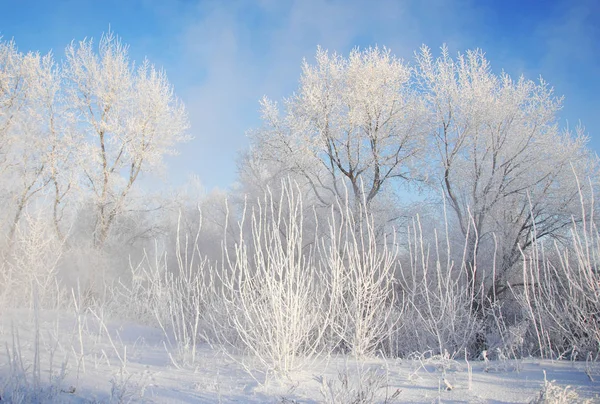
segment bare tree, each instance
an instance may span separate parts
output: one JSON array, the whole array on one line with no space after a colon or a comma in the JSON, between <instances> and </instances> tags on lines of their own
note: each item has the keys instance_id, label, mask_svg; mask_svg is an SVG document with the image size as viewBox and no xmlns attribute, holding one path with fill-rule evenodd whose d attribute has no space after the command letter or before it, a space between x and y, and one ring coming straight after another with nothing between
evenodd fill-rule
<instances>
[{"instance_id":1,"label":"bare tree","mask_svg":"<svg viewBox=\"0 0 600 404\"><path fill-rule=\"evenodd\" d=\"M351 188L356 202L370 204L387 181L394 179L409 181L416 177L410 165L422 150L425 131L421 124L424 113L421 103L410 86L411 69L386 49L372 48L363 51L353 50L347 59L318 48L315 66L304 61L298 93L285 100L286 113L281 116L276 103L264 98L261 103L264 126L252 134L254 158L274 163L283 171L308 184L323 204L327 206L332 198L346 196L340 186L343 181Z\"/></svg>"},{"instance_id":2,"label":"bare tree","mask_svg":"<svg viewBox=\"0 0 600 404\"><path fill-rule=\"evenodd\" d=\"M521 257L520 249L525 250L531 246L534 237L557 236L571 223L571 217L577 206L579 199L573 171L584 177L596 170L596 165L585 145L587 140L579 130L575 135L558 129L557 116L562 100L555 97L551 88L542 80L538 83L522 78L514 80L504 72L499 75L493 73L482 51L469 51L453 59L443 46L441 57L434 59L429 49L424 46L417 56L417 80L430 113L429 119L431 144L437 166L434 171L437 182L443 188L448 205L457 217L460 228L467 241L467 264L470 284L475 284L477 276L477 254L483 242L496 250L500 265L489 270L494 272L487 296L493 298L505 291L507 278L511 269Z\"/></svg>"},{"instance_id":3,"label":"bare tree","mask_svg":"<svg viewBox=\"0 0 600 404\"><path fill-rule=\"evenodd\" d=\"M138 68L128 60L128 47L110 32L101 37L97 54L90 39L69 46L66 51L67 57L64 68L67 79L69 100L77 115L77 127L86 138L82 150L83 157L81 166L85 183L93 193L97 210L97 219L94 242L97 246L103 245L116 218L126 208L128 196L140 173L161 165L163 156L174 153L172 145L189 139L185 133L188 127L188 120L184 106L175 96L164 71L158 70L146 60Z\"/></svg>"}]
</instances>

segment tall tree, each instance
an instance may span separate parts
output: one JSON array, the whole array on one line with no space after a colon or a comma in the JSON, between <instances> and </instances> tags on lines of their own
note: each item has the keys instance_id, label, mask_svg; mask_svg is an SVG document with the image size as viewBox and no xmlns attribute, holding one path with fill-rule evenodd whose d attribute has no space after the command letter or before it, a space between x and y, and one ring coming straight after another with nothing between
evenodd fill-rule
<instances>
[{"instance_id":1,"label":"tall tree","mask_svg":"<svg viewBox=\"0 0 600 404\"><path fill-rule=\"evenodd\" d=\"M410 85L411 70L406 64L392 55L388 49L371 48L361 51L355 48L347 58L318 48L316 56L316 64L303 63L298 93L285 100L285 114L281 115L276 103L264 98L261 103L264 127L252 133L252 155L254 159L274 163L283 171L308 183L320 201L327 205L333 197L345 196L342 183L348 186L357 202L369 205L387 182L396 179L407 181L417 178L411 166L422 151L425 131L423 126L424 108Z\"/></svg>"},{"instance_id":2,"label":"tall tree","mask_svg":"<svg viewBox=\"0 0 600 404\"><path fill-rule=\"evenodd\" d=\"M495 267L494 279L490 282L487 297L494 298L506 289L510 271L521 256L520 250L529 249L535 237L558 236L563 228L571 223L573 214L579 205L579 190L573 174L584 177L596 172L597 166L585 145L586 139L579 130L576 134L559 130L557 114L561 107L561 99L554 96L552 89L541 79L538 83L521 77L516 81L503 71L499 76L493 73L482 51L477 50L459 54L455 60L444 46L441 56L435 60L427 47L423 47L417 57L417 79L429 112L430 141L436 168L432 170L445 195L449 207L456 217L467 243L467 272L469 283L474 287L484 266L477 270L477 254L481 245L495 246L499 265Z\"/></svg>"},{"instance_id":3,"label":"tall tree","mask_svg":"<svg viewBox=\"0 0 600 404\"><path fill-rule=\"evenodd\" d=\"M97 54L90 39L69 46L66 51L67 57L64 68L68 83L68 98L77 116L77 128L85 137L82 164L84 182L91 190L95 198L96 214L95 244L99 246L104 244L117 217L126 209L128 196L140 173L161 166L163 155L175 153L172 148L176 143L188 140L186 133L188 120L184 106L175 96L164 71L158 70L146 60L138 68L128 59L128 47L110 32L100 39Z\"/></svg>"},{"instance_id":4,"label":"tall tree","mask_svg":"<svg viewBox=\"0 0 600 404\"><path fill-rule=\"evenodd\" d=\"M53 212L55 228L60 233L58 225L60 213L59 205L69 188L68 181L62 181L69 177L65 165L68 160L75 144L70 135L73 122L65 108L62 86L62 75L51 54L42 56L38 53L23 54L19 52L13 42L1 42L0 47L0 156L0 175L2 175L5 194L10 197L9 206L6 210L13 216L7 220L9 224L9 240L13 238L16 229L26 207L39 195L43 194L49 184L54 184L55 195Z\"/></svg>"},{"instance_id":5,"label":"tall tree","mask_svg":"<svg viewBox=\"0 0 600 404\"><path fill-rule=\"evenodd\" d=\"M3 173L7 168L7 159L12 141L11 131L15 124L16 118L27 98L25 88L25 75L23 67L23 55L17 49L14 41L0 41L0 173Z\"/></svg>"}]
</instances>

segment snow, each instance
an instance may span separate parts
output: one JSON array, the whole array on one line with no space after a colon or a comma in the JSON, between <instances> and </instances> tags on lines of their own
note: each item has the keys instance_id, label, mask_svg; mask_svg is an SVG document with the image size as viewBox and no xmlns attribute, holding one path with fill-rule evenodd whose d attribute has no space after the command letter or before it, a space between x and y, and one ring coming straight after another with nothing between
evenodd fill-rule
<instances>
[{"instance_id":1,"label":"snow","mask_svg":"<svg viewBox=\"0 0 600 404\"><path fill-rule=\"evenodd\" d=\"M448 402L465 403L526 403L536 396L544 384L544 378L563 388L568 386L583 399L600 402L600 363L594 363L529 359L468 362L440 356L416 355L408 359L372 358L359 360L348 356L333 356L308 362L299 370L285 376L265 375L253 358L232 354L206 344L199 345L193 366L181 366L175 352L171 350L161 330L133 322L109 320L94 310L78 317L74 310L42 311L37 315L39 326L36 333L36 316L32 310L5 310L0 315L0 396L4 402L107 403L111 402L172 403L345 403L361 398L366 402L391 402L414 403ZM36 335L38 339L40 365L35 367ZM36 386L35 370L39 369L39 382Z\"/></svg>"}]
</instances>

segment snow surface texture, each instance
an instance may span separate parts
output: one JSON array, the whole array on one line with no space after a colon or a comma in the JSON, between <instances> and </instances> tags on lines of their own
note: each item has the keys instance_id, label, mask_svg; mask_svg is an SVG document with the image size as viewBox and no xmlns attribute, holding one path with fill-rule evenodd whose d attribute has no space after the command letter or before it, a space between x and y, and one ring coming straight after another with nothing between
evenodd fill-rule
<instances>
[{"instance_id":1,"label":"snow surface texture","mask_svg":"<svg viewBox=\"0 0 600 404\"><path fill-rule=\"evenodd\" d=\"M108 321L99 310L61 311L47 311L13 310L0 313L0 338L3 348L0 354L0 402L31 403L131 403L364 403L381 402L414 403L449 402L476 403L541 403L600 402L600 362L551 361L535 359L489 361L483 357L477 361L455 360L447 356L416 355L406 360L377 358L362 361L346 356L330 357L304 366L286 377L277 377L256 371L252 358L231 355L207 345L201 345L197 351L193 367L179 365L161 330L128 322Z\"/></svg>"}]
</instances>

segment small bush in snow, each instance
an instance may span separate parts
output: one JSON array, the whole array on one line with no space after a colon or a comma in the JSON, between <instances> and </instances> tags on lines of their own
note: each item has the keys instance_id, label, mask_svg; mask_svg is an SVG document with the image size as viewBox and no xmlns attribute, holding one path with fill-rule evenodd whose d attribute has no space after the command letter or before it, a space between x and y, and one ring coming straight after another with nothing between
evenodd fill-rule
<instances>
[{"instance_id":1,"label":"small bush in snow","mask_svg":"<svg viewBox=\"0 0 600 404\"><path fill-rule=\"evenodd\" d=\"M578 393L569 386L563 387L559 386L553 381L547 381L545 371L544 374L544 384L536 397L529 401L530 404L563 404L582 403L591 404L591 400L586 400L581 398Z\"/></svg>"}]
</instances>

